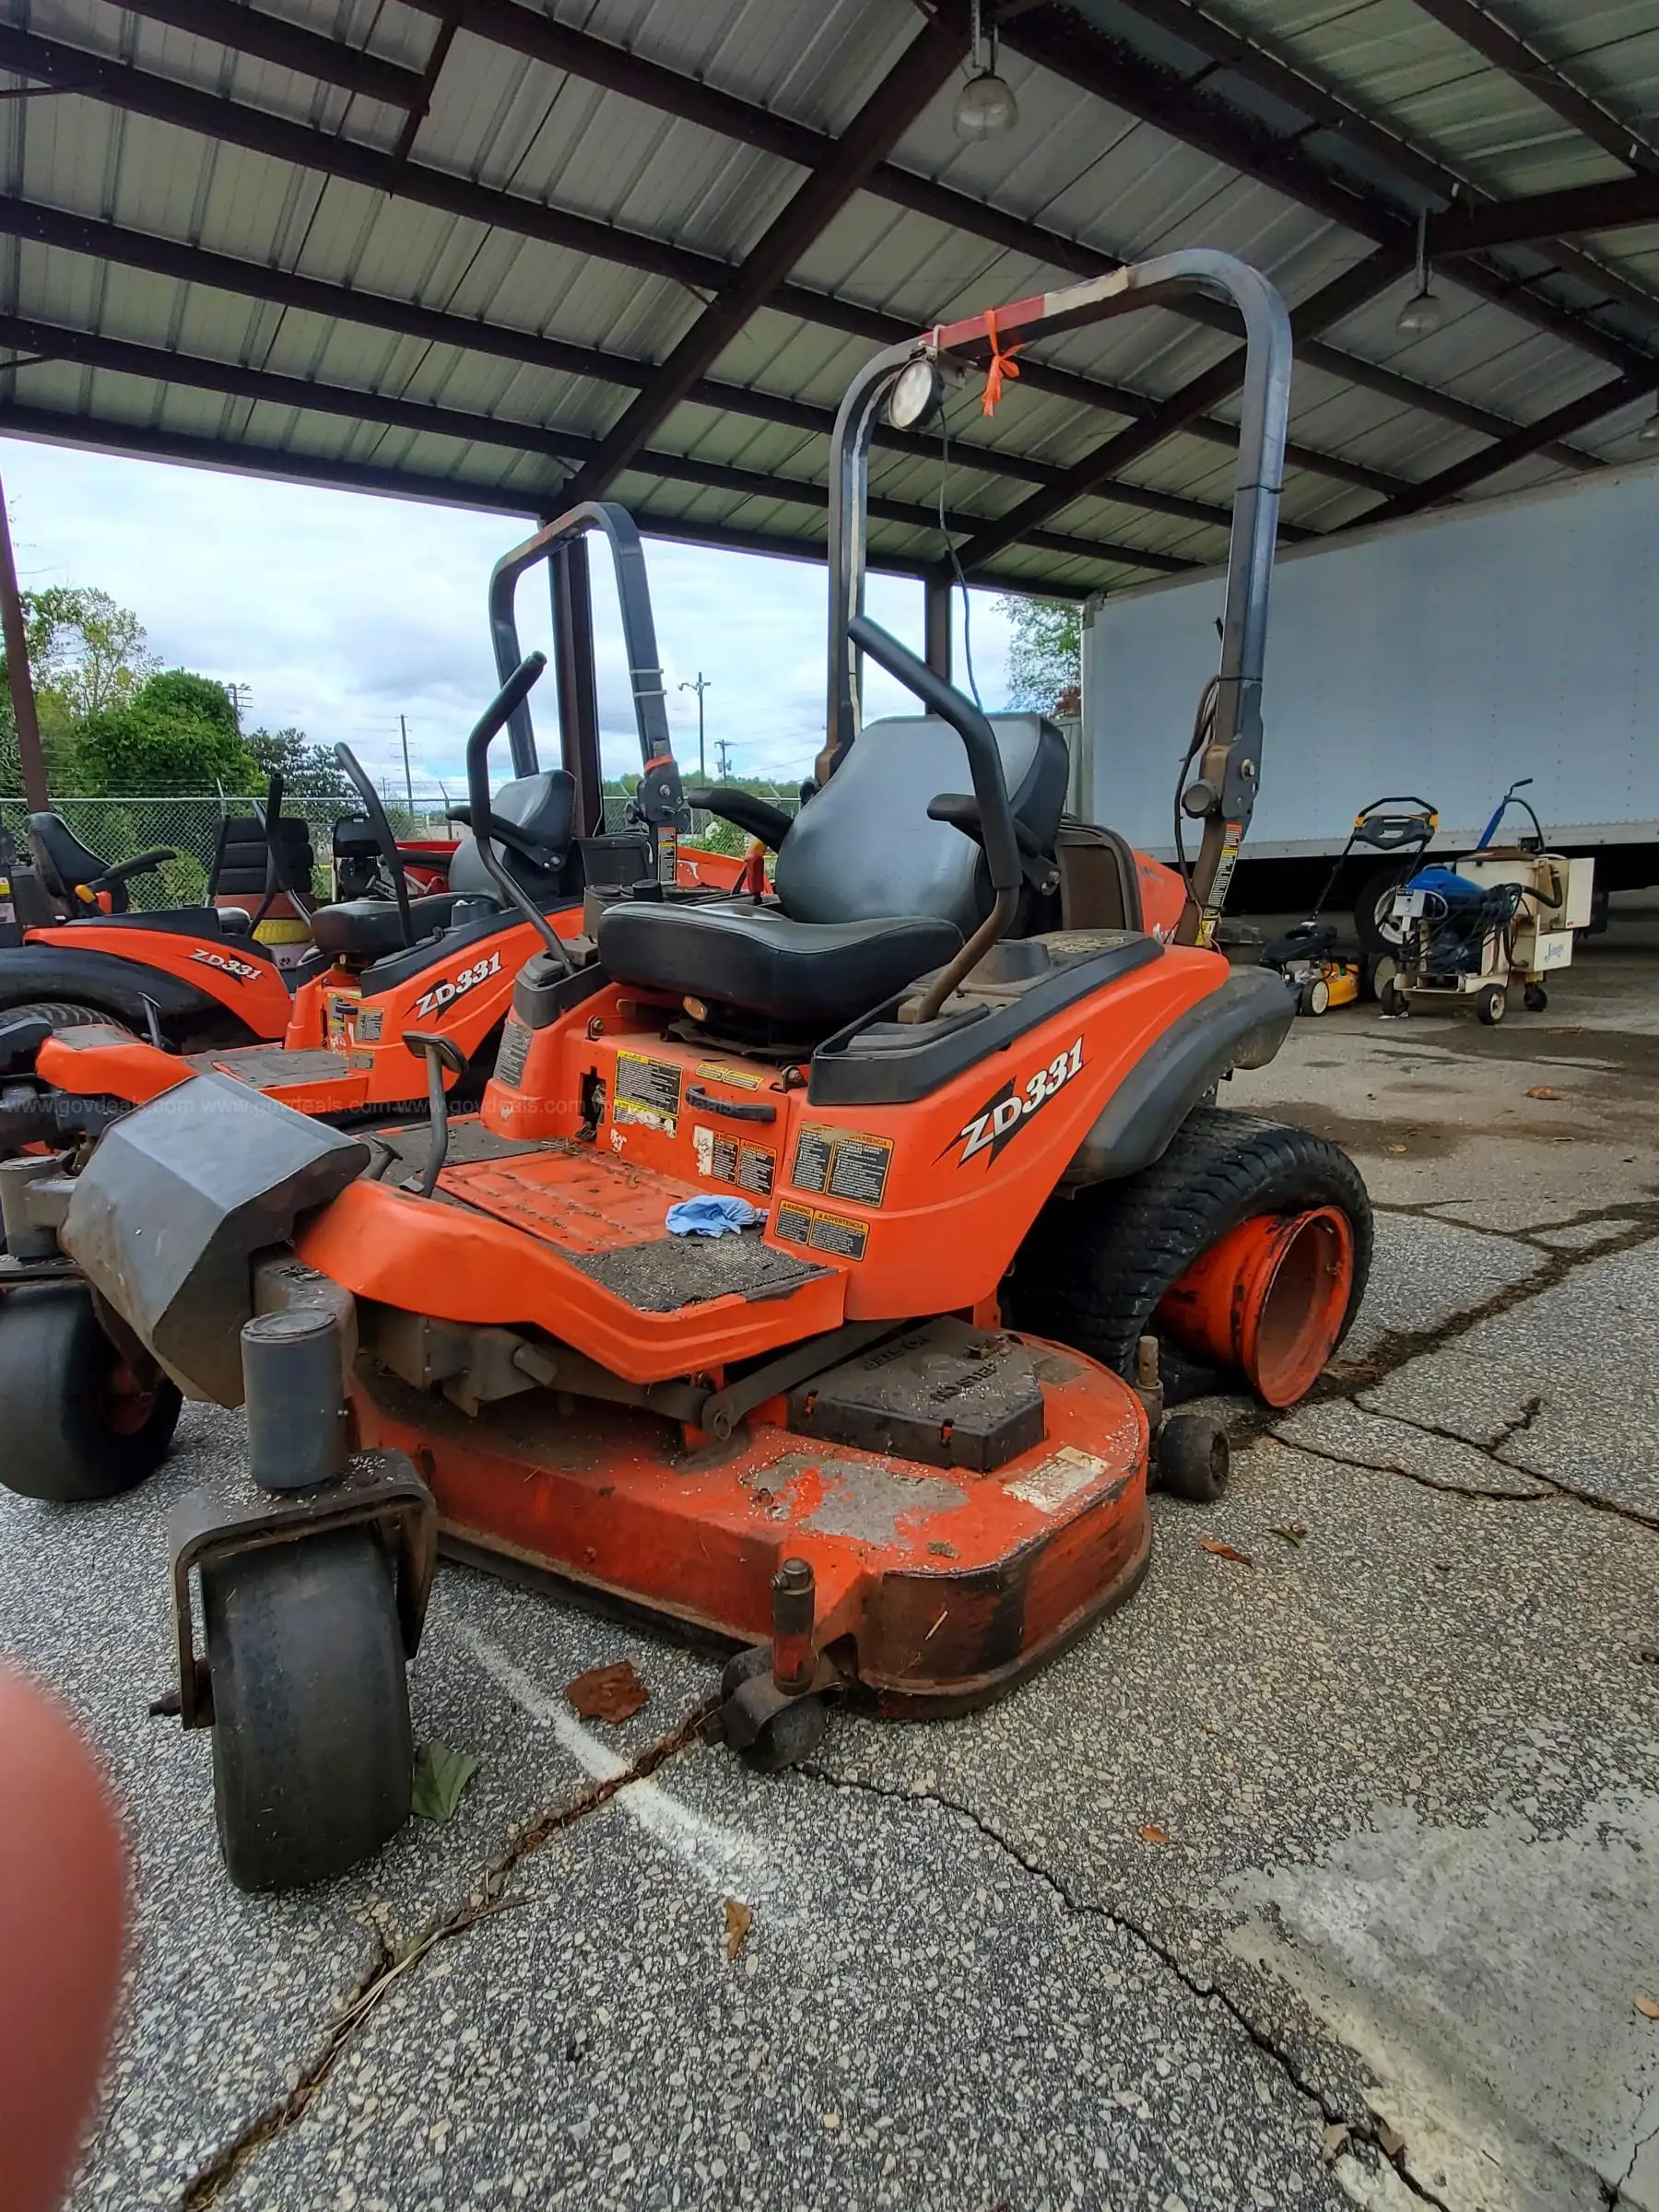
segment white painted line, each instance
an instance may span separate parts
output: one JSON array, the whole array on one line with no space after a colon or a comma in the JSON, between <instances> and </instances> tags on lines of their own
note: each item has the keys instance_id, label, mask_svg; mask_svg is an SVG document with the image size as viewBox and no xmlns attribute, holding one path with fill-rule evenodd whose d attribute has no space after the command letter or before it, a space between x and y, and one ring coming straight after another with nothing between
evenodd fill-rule
<instances>
[{"instance_id":1,"label":"white painted line","mask_svg":"<svg viewBox=\"0 0 1659 2212\"><path fill-rule=\"evenodd\" d=\"M752 1841L684 1805L650 1778L632 1783L618 1793L614 1802L651 1836L682 1860L718 1892L752 1904L767 1888L767 1855ZM453 1632L488 1676L537 1724L550 1728L563 1747L594 1781L610 1781L625 1771L629 1763L583 1727L559 1697L549 1695L491 1638L471 1624L460 1623Z\"/></svg>"}]
</instances>

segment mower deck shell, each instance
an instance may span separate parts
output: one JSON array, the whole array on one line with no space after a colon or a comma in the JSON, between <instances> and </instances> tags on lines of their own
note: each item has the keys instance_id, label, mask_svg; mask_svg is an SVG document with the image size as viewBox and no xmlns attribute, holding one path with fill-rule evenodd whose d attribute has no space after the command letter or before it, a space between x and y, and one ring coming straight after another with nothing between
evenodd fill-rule
<instances>
[{"instance_id":1,"label":"mower deck shell","mask_svg":"<svg viewBox=\"0 0 1659 2212\"><path fill-rule=\"evenodd\" d=\"M962 1712L995 1698L1055 1656L1135 1590L1149 1558L1147 1418L1134 1391L1116 1376L1068 1349L1022 1336L1041 1384L1046 1435L992 1472L926 1464L794 1432L783 1398L770 1399L724 1443L685 1444L676 1424L630 1408L535 1393L504 1401L472 1418L360 1359L350 1388L358 1432L365 1446L406 1453L423 1471L439 1503L441 1541L475 1562L551 1576L588 1594L738 1645L764 1644L771 1633L771 1579L784 1559L808 1560L817 1583L816 1648L834 1660L846 1686L891 1716Z\"/></svg>"}]
</instances>

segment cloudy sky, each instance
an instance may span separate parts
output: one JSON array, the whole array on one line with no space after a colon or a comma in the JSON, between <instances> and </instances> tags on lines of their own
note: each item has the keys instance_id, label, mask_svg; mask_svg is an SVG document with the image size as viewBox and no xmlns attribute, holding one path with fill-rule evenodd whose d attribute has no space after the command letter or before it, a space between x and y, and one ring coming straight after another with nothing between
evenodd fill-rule
<instances>
[{"instance_id":1,"label":"cloudy sky","mask_svg":"<svg viewBox=\"0 0 1659 2212\"><path fill-rule=\"evenodd\" d=\"M23 587L62 582L100 586L138 614L164 662L251 687L250 724L301 727L313 741L347 741L379 779L402 782L398 716L406 715L415 781L458 780L464 734L495 688L485 620L486 584L493 561L530 528L508 519L4 439L0 459ZM798 780L821 743L825 683L824 573L818 566L647 540L647 554L677 753L689 771L696 768L696 699L678 683L704 673L711 771L716 735L731 740L733 772ZM594 567L606 767L612 773L638 765L614 592L600 559ZM985 705L1003 703L1008 632L994 594L972 594L973 662ZM877 575L869 587L869 611L919 653L923 641L921 584ZM520 625L524 645L550 646L547 590L532 575L520 585ZM901 710L908 696L872 668L865 708L871 714ZM545 752L557 727L551 698L537 715Z\"/></svg>"}]
</instances>

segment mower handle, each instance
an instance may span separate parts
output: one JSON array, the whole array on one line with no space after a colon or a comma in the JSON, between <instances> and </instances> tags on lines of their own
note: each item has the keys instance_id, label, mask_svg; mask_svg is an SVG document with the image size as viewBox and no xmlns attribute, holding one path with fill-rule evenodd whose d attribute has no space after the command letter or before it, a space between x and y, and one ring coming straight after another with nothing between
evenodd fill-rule
<instances>
[{"instance_id":1,"label":"mower handle","mask_svg":"<svg viewBox=\"0 0 1659 2212\"><path fill-rule=\"evenodd\" d=\"M1419 831L1425 829L1430 835L1438 823L1438 813L1433 806L1415 794L1391 794L1368 805L1355 819L1354 840L1380 852L1393 852L1415 841ZM1384 815L1382 809L1399 806L1413 807L1417 812L1407 815Z\"/></svg>"},{"instance_id":2,"label":"mower handle","mask_svg":"<svg viewBox=\"0 0 1659 2212\"><path fill-rule=\"evenodd\" d=\"M1023 879L1018 834L994 734L981 710L865 615L854 614L846 624L849 640L913 693L932 712L954 727L967 751L992 887L999 894L1018 891Z\"/></svg>"}]
</instances>

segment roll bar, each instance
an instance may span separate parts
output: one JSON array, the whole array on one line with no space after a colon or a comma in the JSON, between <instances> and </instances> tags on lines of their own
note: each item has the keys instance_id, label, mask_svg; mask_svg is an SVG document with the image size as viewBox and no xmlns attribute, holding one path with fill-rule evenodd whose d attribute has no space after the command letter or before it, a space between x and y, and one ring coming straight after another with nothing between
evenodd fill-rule
<instances>
[{"instance_id":1,"label":"roll bar","mask_svg":"<svg viewBox=\"0 0 1659 2212\"><path fill-rule=\"evenodd\" d=\"M606 537L612 555L643 771L658 760L673 760L665 699L643 552L637 526L626 510L614 502L588 501L576 505L501 558L492 571L488 592L488 615L499 682L504 685L524 662L515 617L516 587L524 572L586 531L596 530ZM510 723L512 765L515 777L535 773L538 763L529 708L520 702Z\"/></svg>"},{"instance_id":2,"label":"roll bar","mask_svg":"<svg viewBox=\"0 0 1659 2212\"><path fill-rule=\"evenodd\" d=\"M940 326L877 354L857 375L841 405L832 438L830 482L830 669L826 744L815 766L821 784L857 736L860 720L859 646L851 625L864 608L869 453L878 408L905 367L917 359L987 365L995 350L1202 292L1234 307L1243 324L1246 355L1214 714L1195 752L1196 771L1182 796L1182 808L1206 825L1180 932L1182 941L1209 943L1253 806L1259 777L1262 734L1260 698L1292 364L1290 320L1280 294L1260 273L1227 253L1197 249L1174 252L1087 282Z\"/></svg>"},{"instance_id":3,"label":"roll bar","mask_svg":"<svg viewBox=\"0 0 1659 2212\"><path fill-rule=\"evenodd\" d=\"M571 967L570 958L547 916L509 872L495 848L497 841L520 842L516 826L500 820L491 810L487 757L493 739L522 708L547 665L546 655L535 651L515 666L471 731L465 743L465 760L469 797L468 820L478 856L507 905L517 907L568 973Z\"/></svg>"}]
</instances>

